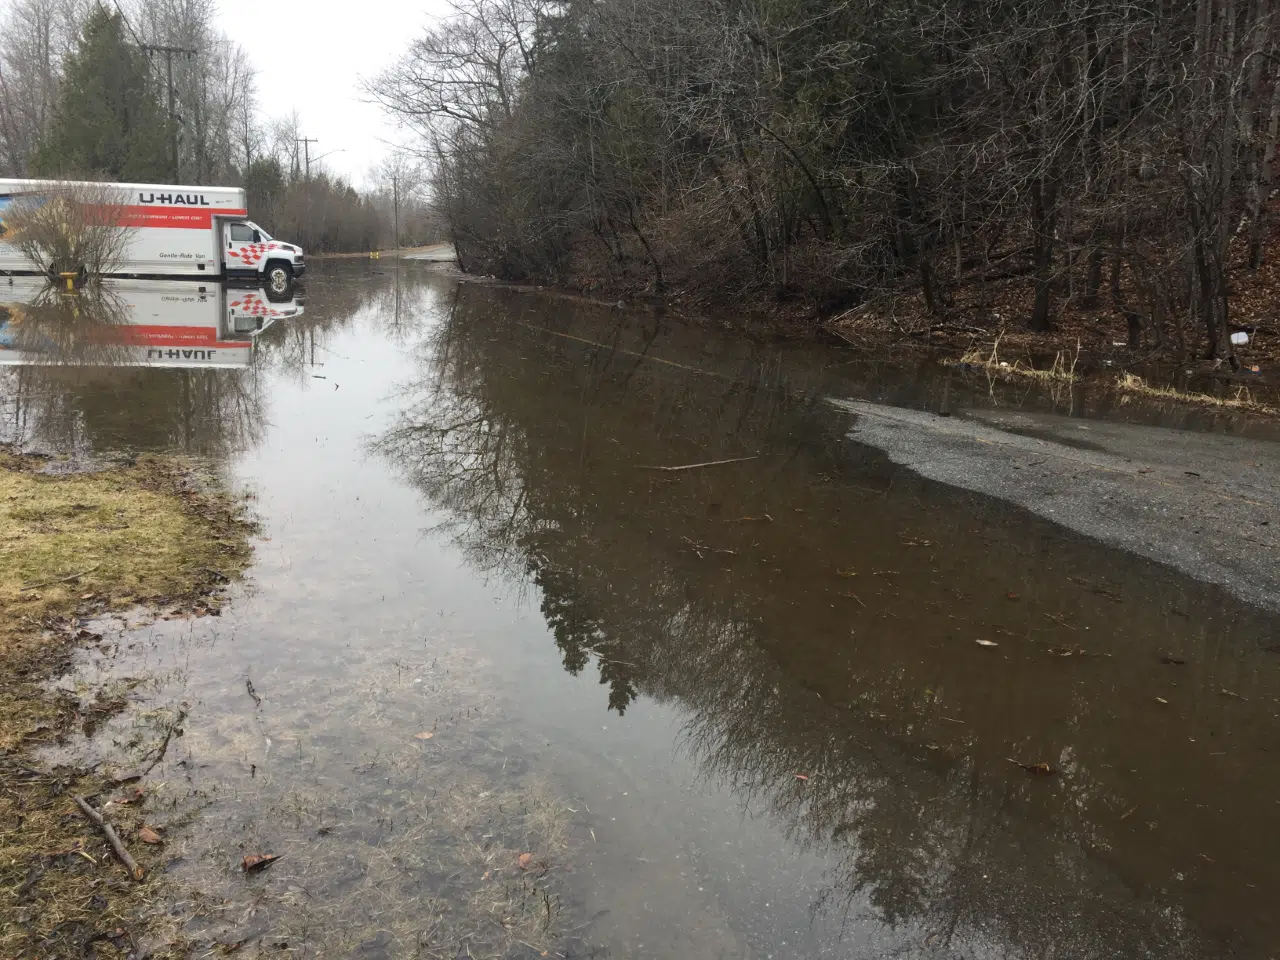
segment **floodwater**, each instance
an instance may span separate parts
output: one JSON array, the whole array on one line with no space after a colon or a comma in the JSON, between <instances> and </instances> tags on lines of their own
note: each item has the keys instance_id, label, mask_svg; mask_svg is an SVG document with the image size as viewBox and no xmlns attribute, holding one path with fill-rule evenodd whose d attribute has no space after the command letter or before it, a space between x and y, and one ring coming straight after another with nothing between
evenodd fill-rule
<instances>
[{"instance_id":1,"label":"floodwater","mask_svg":"<svg viewBox=\"0 0 1280 960\"><path fill-rule=\"evenodd\" d=\"M148 817L169 832L167 936L186 939L196 956L614 958L1273 958L1280 937L1280 621L1226 592L988 497L929 481L850 439L851 416L827 401L837 395L959 411L976 404L1057 410L1256 436L1261 457L1275 457L1270 427L1240 418L955 380L919 360L869 362L836 347L763 345L652 316L457 281L425 267L357 264L323 268L288 315L238 334L216 318L210 360L167 354L48 363L33 355L0 370L4 438L87 457L116 450L176 450L207 457L250 502L263 527L255 565L216 618L114 622L64 685L86 696L121 690L136 708L62 749L127 775L147 769ZM135 291L133 325L176 326ZM282 855L270 869L245 878L242 856ZM739 460L680 472L650 468Z\"/></svg>"}]
</instances>

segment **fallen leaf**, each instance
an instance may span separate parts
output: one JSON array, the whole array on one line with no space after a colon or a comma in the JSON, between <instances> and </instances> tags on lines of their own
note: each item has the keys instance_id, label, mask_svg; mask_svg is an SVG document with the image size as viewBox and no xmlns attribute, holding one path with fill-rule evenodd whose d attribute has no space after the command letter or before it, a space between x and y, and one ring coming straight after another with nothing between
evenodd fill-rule
<instances>
[{"instance_id":1,"label":"fallen leaf","mask_svg":"<svg viewBox=\"0 0 1280 960\"><path fill-rule=\"evenodd\" d=\"M797 780L803 781L807 781L811 778L807 775L798 773L794 775Z\"/></svg>"},{"instance_id":2,"label":"fallen leaf","mask_svg":"<svg viewBox=\"0 0 1280 960\"><path fill-rule=\"evenodd\" d=\"M415 735L415 739L423 741L431 739L436 735L432 732L422 732Z\"/></svg>"},{"instance_id":3,"label":"fallen leaf","mask_svg":"<svg viewBox=\"0 0 1280 960\"><path fill-rule=\"evenodd\" d=\"M997 647L999 643L992 641L983 639L979 639L975 641L978 645L986 647Z\"/></svg>"},{"instance_id":4,"label":"fallen leaf","mask_svg":"<svg viewBox=\"0 0 1280 960\"><path fill-rule=\"evenodd\" d=\"M1034 764L1026 764L1011 758L1006 758L1010 762L1018 766L1027 772L1039 776L1052 776L1057 772L1048 764L1043 762Z\"/></svg>"},{"instance_id":5,"label":"fallen leaf","mask_svg":"<svg viewBox=\"0 0 1280 960\"><path fill-rule=\"evenodd\" d=\"M518 858L518 865L521 870L528 870L532 864L534 856L532 853L521 853Z\"/></svg>"},{"instance_id":6,"label":"fallen leaf","mask_svg":"<svg viewBox=\"0 0 1280 960\"><path fill-rule=\"evenodd\" d=\"M156 829L148 825L144 825L138 829L138 837L143 843L155 845L162 844L164 841Z\"/></svg>"},{"instance_id":7,"label":"fallen leaf","mask_svg":"<svg viewBox=\"0 0 1280 960\"><path fill-rule=\"evenodd\" d=\"M97 595L93 592L81 595L80 600L85 601L93 599Z\"/></svg>"},{"instance_id":8,"label":"fallen leaf","mask_svg":"<svg viewBox=\"0 0 1280 960\"><path fill-rule=\"evenodd\" d=\"M140 787L136 787L132 792L118 798L114 802L120 805L134 805L142 802L144 798L144 790Z\"/></svg>"},{"instance_id":9,"label":"fallen leaf","mask_svg":"<svg viewBox=\"0 0 1280 960\"><path fill-rule=\"evenodd\" d=\"M857 572L851 569L846 570L837 570L836 572L837 576L850 579L858 576Z\"/></svg>"},{"instance_id":10,"label":"fallen leaf","mask_svg":"<svg viewBox=\"0 0 1280 960\"><path fill-rule=\"evenodd\" d=\"M487 871L482 875L482 880L487 880L490 878L491 872Z\"/></svg>"},{"instance_id":11,"label":"fallen leaf","mask_svg":"<svg viewBox=\"0 0 1280 960\"><path fill-rule=\"evenodd\" d=\"M247 873L254 872L258 872L265 869L280 859L282 855L260 854L253 854L245 857L242 861L242 869Z\"/></svg>"},{"instance_id":12,"label":"fallen leaf","mask_svg":"<svg viewBox=\"0 0 1280 960\"><path fill-rule=\"evenodd\" d=\"M1155 697L1157 702L1163 705L1166 705L1170 702L1166 699L1161 697Z\"/></svg>"},{"instance_id":13,"label":"fallen leaf","mask_svg":"<svg viewBox=\"0 0 1280 960\"><path fill-rule=\"evenodd\" d=\"M1019 599L1019 595L1015 592L1010 591L1006 594L1006 598L1011 601Z\"/></svg>"}]
</instances>

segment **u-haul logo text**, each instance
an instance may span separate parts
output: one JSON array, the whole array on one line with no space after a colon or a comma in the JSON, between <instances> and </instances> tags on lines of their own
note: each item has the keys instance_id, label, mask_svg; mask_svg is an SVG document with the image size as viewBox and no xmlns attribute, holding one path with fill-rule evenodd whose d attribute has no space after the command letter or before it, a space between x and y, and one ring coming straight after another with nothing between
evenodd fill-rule
<instances>
[{"instance_id":1,"label":"u-haul logo text","mask_svg":"<svg viewBox=\"0 0 1280 960\"><path fill-rule=\"evenodd\" d=\"M138 201L140 205L155 205L176 206L180 205L195 206L212 206L203 194L172 194L164 193L160 194L139 192Z\"/></svg>"}]
</instances>

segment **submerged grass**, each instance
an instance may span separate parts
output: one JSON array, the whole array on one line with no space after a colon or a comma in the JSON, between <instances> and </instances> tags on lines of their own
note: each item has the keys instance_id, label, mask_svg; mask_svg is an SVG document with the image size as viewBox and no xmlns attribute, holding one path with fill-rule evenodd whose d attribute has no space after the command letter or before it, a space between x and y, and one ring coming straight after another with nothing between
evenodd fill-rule
<instances>
[{"instance_id":1,"label":"submerged grass","mask_svg":"<svg viewBox=\"0 0 1280 960\"><path fill-rule=\"evenodd\" d=\"M1230 396L1223 397L1199 392L1179 390L1168 386L1153 386L1140 377L1126 372L1116 382L1117 387L1124 392L1178 402L1267 415L1280 415L1280 409L1257 400L1246 387L1240 387Z\"/></svg>"},{"instance_id":2,"label":"submerged grass","mask_svg":"<svg viewBox=\"0 0 1280 960\"><path fill-rule=\"evenodd\" d=\"M49 462L0 448L0 675L5 679L0 687L0 957L125 956L136 951L131 920L154 891L152 883L136 884L113 859L102 836L75 810L70 795L107 796L113 785L83 770L42 768L34 753L42 746L57 741L78 725L88 730L125 705L126 699L107 691L86 701L53 689L49 682L65 670L76 647L99 639L79 627L84 618L135 605L179 604L203 614L216 612L216 587L241 573L249 561L251 527L232 498L218 494L183 461L154 457L91 472L48 473ZM116 826L145 867L148 863L127 808L115 808Z\"/></svg>"},{"instance_id":3,"label":"submerged grass","mask_svg":"<svg viewBox=\"0 0 1280 960\"><path fill-rule=\"evenodd\" d=\"M990 375L1029 378L1038 380L1069 384L1075 383L1078 377L1077 369L1081 348L1078 342L1074 357L1060 351L1055 356L1054 363L1047 369L1033 367L1018 360L1011 363L1001 360L999 350L1002 337L998 335L989 352L985 348L973 347L958 360L958 364L982 368Z\"/></svg>"}]
</instances>

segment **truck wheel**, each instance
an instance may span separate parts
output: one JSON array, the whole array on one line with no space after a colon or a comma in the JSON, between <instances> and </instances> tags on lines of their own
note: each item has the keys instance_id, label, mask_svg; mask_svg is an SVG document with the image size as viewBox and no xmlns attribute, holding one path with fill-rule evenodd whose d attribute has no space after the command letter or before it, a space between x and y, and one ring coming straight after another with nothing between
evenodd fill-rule
<instances>
[{"instance_id":1,"label":"truck wheel","mask_svg":"<svg viewBox=\"0 0 1280 960\"><path fill-rule=\"evenodd\" d=\"M293 280L293 272L290 264L274 261L268 264L265 273L265 279L267 288L270 293L281 296L285 295L289 290Z\"/></svg>"}]
</instances>

